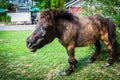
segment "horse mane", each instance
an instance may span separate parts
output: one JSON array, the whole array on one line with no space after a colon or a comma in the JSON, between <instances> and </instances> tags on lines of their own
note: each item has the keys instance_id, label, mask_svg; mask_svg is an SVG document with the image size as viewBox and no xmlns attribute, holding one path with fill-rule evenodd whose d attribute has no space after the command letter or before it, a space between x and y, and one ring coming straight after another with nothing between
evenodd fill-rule
<instances>
[{"instance_id":1,"label":"horse mane","mask_svg":"<svg viewBox=\"0 0 120 80\"><path fill-rule=\"evenodd\" d=\"M49 9L50 10L45 10L41 11L39 15L38 16L40 20L43 19L45 20L43 21L53 24L60 19L64 19L70 21L70 22L74 22L75 23L79 21L78 19L80 19L78 17L68 11L63 10Z\"/></svg>"}]
</instances>

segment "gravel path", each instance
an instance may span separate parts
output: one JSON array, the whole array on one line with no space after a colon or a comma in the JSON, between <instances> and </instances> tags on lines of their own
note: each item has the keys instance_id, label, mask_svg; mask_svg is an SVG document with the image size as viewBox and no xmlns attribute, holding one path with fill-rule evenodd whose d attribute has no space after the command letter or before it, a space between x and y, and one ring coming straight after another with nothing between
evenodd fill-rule
<instances>
[{"instance_id":1,"label":"gravel path","mask_svg":"<svg viewBox=\"0 0 120 80\"><path fill-rule=\"evenodd\" d=\"M35 29L35 25L0 25L0 31L5 31L18 30L34 30Z\"/></svg>"}]
</instances>

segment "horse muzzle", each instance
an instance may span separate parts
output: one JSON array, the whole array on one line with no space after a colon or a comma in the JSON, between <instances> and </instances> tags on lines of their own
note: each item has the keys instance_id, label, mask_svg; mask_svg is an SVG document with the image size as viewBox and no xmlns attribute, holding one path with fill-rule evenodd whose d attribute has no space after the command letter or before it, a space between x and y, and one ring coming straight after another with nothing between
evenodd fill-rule
<instances>
[{"instance_id":1,"label":"horse muzzle","mask_svg":"<svg viewBox=\"0 0 120 80\"><path fill-rule=\"evenodd\" d=\"M41 42L45 39L44 38L40 38L35 41L33 40L29 37L26 39L26 43L27 49L28 47L31 52L35 52L38 48L42 47L43 43Z\"/></svg>"},{"instance_id":2,"label":"horse muzzle","mask_svg":"<svg viewBox=\"0 0 120 80\"><path fill-rule=\"evenodd\" d=\"M35 47L35 43L34 45L32 41L29 36L26 40L26 47L32 52L34 52L38 49Z\"/></svg>"}]
</instances>

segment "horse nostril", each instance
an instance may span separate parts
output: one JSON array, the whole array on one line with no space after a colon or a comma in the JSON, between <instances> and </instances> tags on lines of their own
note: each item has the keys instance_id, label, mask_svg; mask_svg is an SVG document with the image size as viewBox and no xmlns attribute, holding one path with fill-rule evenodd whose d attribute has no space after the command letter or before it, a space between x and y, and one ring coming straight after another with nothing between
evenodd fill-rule
<instances>
[{"instance_id":1,"label":"horse nostril","mask_svg":"<svg viewBox=\"0 0 120 80\"><path fill-rule=\"evenodd\" d=\"M32 41L28 38L27 37L26 43L27 47L30 47L32 45Z\"/></svg>"}]
</instances>

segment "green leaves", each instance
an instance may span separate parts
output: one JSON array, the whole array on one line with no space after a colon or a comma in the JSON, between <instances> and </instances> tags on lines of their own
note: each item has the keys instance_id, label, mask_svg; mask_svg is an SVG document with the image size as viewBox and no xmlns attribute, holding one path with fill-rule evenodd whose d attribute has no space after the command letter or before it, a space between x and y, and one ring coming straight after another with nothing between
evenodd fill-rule
<instances>
[{"instance_id":1,"label":"green leaves","mask_svg":"<svg viewBox=\"0 0 120 80\"><path fill-rule=\"evenodd\" d=\"M66 2L66 0L42 0L38 1L40 0L34 0L38 3L34 6L40 7L38 8L42 9L51 8L56 9L54 8L59 8L63 7Z\"/></svg>"},{"instance_id":2,"label":"green leaves","mask_svg":"<svg viewBox=\"0 0 120 80\"><path fill-rule=\"evenodd\" d=\"M87 4L83 6L84 12L83 14L89 15L92 14L99 14L106 17L109 17L115 22L116 26L120 28L120 23L117 21L120 21L120 17L119 19L120 13L120 0L87 0L86 3Z\"/></svg>"}]
</instances>

